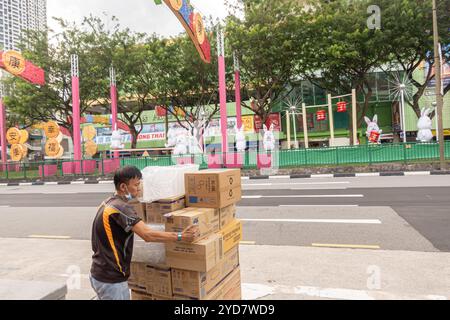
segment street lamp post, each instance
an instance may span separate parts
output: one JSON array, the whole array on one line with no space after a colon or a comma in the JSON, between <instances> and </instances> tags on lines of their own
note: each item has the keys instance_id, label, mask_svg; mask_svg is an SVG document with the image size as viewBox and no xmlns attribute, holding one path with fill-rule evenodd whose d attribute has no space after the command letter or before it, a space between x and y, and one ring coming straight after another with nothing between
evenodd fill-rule
<instances>
[{"instance_id":1,"label":"street lamp post","mask_svg":"<svg viewBox=\"0 0 450 320\"><path fill-rule=\"evenodd\" d=\"M432 0L433 8L433 26L434 48L435 73L436 85L436 101L437 105L438 125L440 152L440 169L444 171L446 166L445 161L445 145L443 125L443 100L441 74L441 66L439 44L439 37L437 15L437 9L436 0Z\"/></svg>"}]
</instances>

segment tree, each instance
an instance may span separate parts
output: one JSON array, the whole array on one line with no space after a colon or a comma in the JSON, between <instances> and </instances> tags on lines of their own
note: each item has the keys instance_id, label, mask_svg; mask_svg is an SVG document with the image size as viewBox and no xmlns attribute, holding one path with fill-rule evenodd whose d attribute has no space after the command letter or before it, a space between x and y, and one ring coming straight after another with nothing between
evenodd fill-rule
<instances>
[{"instance_id":1,"label":"tree","mask_svg":"<svg viewBox=\"0 0 450 320\"><path fill-rule=\"evenodd\" d=\"M379 0L378 4L382 9L382 20L383 24L382 31L383 43L387 48L391 62L387 72L394 66L400 66L415 89L412 101L407 101L419 118L421 114L419 103L431 81L436 78L433 72L434 59L432 15L432 2L427 0L409 1L393 0L395 1ZM450 9L450 0L442 0L438 2L438 7L440 35L444 58L445 56L449 62L450 54L450 35L448 31L450 28L450 21L448 18L448 13ZM421 67L423 62L428 66L424 81L417 80L415 76L415 71ZM449 83L444 90L446 94L450 89Z\"/></svg>"},{"instance_id":2,"label":"tree","mask_svg":"<svg viewBox=\"0 0 450 320\"><path fill-rule=\"evenodd\" d=\"M289 0L276 2L269 0L249 0L247 1L239 1L240 9L229 4L229 9L233 14L227 18L226 29L226 39L231 50L236 50L240 59L241 73L244 97L254 97L254 102L253 106L243 102L243 106L253 111L262 119L262 123L265 123L271 113L274 106L285 98L290 93L285 89L296 76L296 63L301 55L298 45L302 37L301 20L301 13L297 1ZM241 19L242 12L245 16Z\"/></svg>"},{"instance_id":3,"label":"tree","mask_svg":"<svg viewBox=\"0 0 450 320\"><path fill-rule=\"evenodd\" d=\"M57 19L62 29L61 33L55 34L50 30L42 31L29 31L21 45L25 57L46 71L46 84L40 88L17 78L10 78L6 81L6 85L14 90L9 90L9 94L5 101L10 112L14 114L27 126L33 125L37 122L44 122L50 120L54 120L61 126L67 129L72 133L72 101L71 78L71 54L78 54L80 70L80 109L82 114L97 102L101 88L101 73L95 64L95 52L90 51L85 45L84 39L86 34L74 24L70 24L60 19ZM48 39L50 34L50 42Z\"/></svg>"},{"instance_id":4,"label":"tree","mask_svg":"<svg viewBox=\"0 0 450 320\"><path fill-rule=\"evenodd\" d=\"M364 97L362 104L358 102L358 127L360 127L367 112L370 100L373 94L373 89L369 79L369 73L386 61L387 49L382 45L383 39L381 30L368 28L367 22L368 16L367 9L373 2L368 0L354 1L337 0L331 1L311 2L307 8L305 14L307 22L304 26L307 35L302 42L302 55L299 61L299 74L313 83L333 94L342 93L350 93L353 88L357 89L357 94Z\"/></svg>"}]
</instances>

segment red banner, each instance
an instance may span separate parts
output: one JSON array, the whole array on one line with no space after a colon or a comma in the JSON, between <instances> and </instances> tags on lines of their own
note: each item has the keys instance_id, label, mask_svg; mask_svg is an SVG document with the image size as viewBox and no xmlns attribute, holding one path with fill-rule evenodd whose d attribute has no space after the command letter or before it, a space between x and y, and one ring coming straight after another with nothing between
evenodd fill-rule
<instances>
[{"instance_id":1,"label":"red banner","mask_svg":"<svg viewBox=\"0 0 450 320\"><path fill-rule=\"evenodd\" d=\"M1 68L16 76L17 76L31 83L38 85L45 85L45 74L44 70L36 66L32 63L24 58L19 52L13 51L0 51L0 68Z\"/></svg>"}]
</instances>

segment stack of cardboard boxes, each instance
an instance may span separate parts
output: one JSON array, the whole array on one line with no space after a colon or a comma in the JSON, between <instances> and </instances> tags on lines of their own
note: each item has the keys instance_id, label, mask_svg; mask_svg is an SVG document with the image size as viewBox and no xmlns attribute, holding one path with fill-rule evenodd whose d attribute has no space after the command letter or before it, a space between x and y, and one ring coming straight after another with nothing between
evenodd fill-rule
<instances>
[{"instance_id":1,"label":"stack of cardboard boxes","mask_svg":"<svg viewBox=\"0 0 450 320\"><path fill-rule=\"evenodd\" d=\"M198 225L200 233L198 237L193 243L178 242L166 244L164 254L161 247L157 247L159 251L155 253L155 246L165 246L161 245L138 244L135 249L129 283L132 290L132 300L166 300L170 299L181 300L241 300L241 285L239 255L239 244L242 239L242 223L236 219L236 204L241 198L241 170L207 170L199 172L185 175L185 198L175 198L158 201L141 207L145 212L145 221L152 224L164 222L164 229L168 232L182 232L193 225ZM187 207L182 209L185 200Z\"/></svg>"}]
</instances>

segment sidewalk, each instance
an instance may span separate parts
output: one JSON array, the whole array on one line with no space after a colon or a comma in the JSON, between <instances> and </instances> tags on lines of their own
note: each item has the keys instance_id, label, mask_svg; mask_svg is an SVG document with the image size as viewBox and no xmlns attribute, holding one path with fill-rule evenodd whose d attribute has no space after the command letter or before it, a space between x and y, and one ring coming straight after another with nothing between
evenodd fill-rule
<instances>
[{"instance_id":1,"label":"sidewalk","mask_svg":"<svg viewBox=\"0 0 450 320\"><path fill-rule=\"evenodd\" d=\"M297 247L249 246L241 246L241 262L244 299L290 299L294 300L315 299L450 299L450 253L432 252L382 251L337 249ZM91 260L91 241L32 239L20 239L0 238L0 279L43 281L59 283L67 283L69 291L67 296L68 300L86 300L93 299L95 295L90 286L88 276Z\"/></svg>"}]
</instances>

